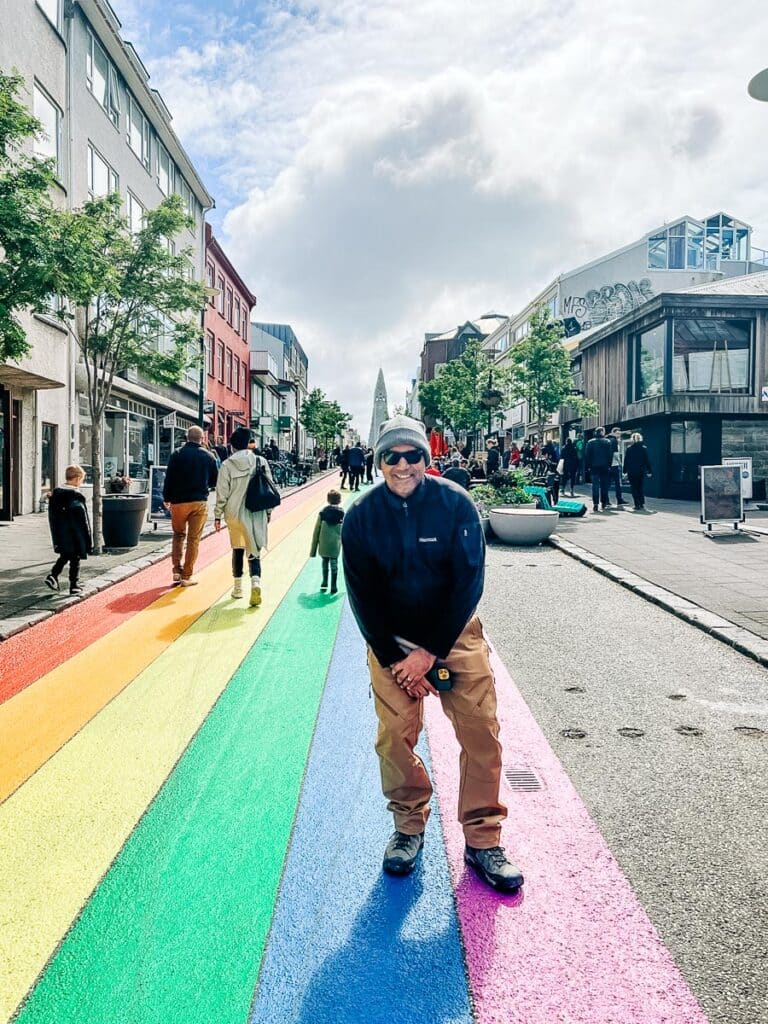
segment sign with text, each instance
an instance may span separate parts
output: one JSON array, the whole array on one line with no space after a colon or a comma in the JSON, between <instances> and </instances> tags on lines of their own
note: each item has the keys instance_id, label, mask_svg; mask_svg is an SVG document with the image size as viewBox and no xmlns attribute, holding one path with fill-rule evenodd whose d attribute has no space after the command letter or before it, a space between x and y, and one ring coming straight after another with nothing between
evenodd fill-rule
<instances>
[{"instance_id":1,"label":"sign with text","mask_svg":"<svg viewBox=\"0 0 768 1024\"><path fill-rule=\"evenodd\" d=\"M745 457L741 458L733 457L722 459L722 465L734 465L740 467L741 477L742 493L744 500L751 500L753 496L753 475L752 457Z\"/></svg>"},{"instance_id":2,"label":"sign with text","mask_svg":"<svg viewBox=\"0 0 768 1024\"><path fill-rule=\"evenodd\" d=\"M702 524L721 523L729 523L733 524L744 521L741 469L738 465L701 466L701 513L700 520Z\"/></svg>"}]
</instances>

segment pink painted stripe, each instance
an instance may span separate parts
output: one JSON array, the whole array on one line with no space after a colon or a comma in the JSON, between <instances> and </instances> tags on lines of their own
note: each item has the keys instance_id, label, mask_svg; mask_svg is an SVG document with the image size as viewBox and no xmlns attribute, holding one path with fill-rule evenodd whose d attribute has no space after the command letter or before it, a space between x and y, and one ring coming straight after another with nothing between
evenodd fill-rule
<instances>
[{"instance_id":1,"label":"pink painted stripe","mask_svg":"<svg viewBox=\"0 0 768 1024\"><path fill-rule=\"evenodd\" d=\"M424 703L432 763L478 1024L708 1024L703 1013L500 659L492 650L492 666L496 678L505 765L534 767L547 787L538 793L513 793L505 788L511 815L504 827L503 841L523 870L526 880L523 897L501 896L481 884L463 863L463 836L455 817L458 798L458 747L449 722L432 699Z\"/></svg>"}]
</instances>

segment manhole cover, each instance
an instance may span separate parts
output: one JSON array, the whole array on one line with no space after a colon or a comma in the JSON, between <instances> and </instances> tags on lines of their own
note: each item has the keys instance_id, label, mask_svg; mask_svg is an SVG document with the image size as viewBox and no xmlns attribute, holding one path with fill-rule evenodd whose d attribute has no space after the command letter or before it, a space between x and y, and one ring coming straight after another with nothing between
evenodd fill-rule
<instances>
[{"instance_id":1,"label":"manhole cover","mask_svg":"<svg viewBox=\"0 0 768 1024\"><path fill-rule=\"evenodd\" d=\"M586 692L585 688L575 685L573 686L565 687L563 692L569 693L573 693L582 694Z\"/></svg>"},{"instance_id":2,"label":"manhole cover","mask_svg":"<svg viewBox=\"0 0 768 1024\"><path fill-rule=\"evenodd\" d=\"M698 737L703 735L703 730L697 727L693 726L683 725L676 727L675 731L682 736Z\"/></svg>"},{"instance_id":3,"label":"manhole cover","mask_svg":"<svg viewBox=\"0 0 768 1024\"><path fill-rule=\"evenodd\" d=\"M757 727L749 726L737 726L733 728L735 732L742 736L758 738L766 735L765 731Z\"/></svg>"},{"instance_id":4,"label":"manhole cover","mask_svg":"<svg viewBox=\"0 0 768 1024\"><path fill-rule=\"evenodd\" d=\"M570 739L584 739L587 734L584 730L576 728L568 728L561 730L560 735L565 738Z\"/></svg>"},{"instance_id":5,"label":"manhole cover","mask_svg":"<svg viewBox=\"0 0 768 1024\"><path fill-rule=\"evenodd\" d=\"M622 727L617 730L620 736L628 738L639 738L645 735L644 730L633 727Z\"/></svg>"},{"instance_id":6,"label":"manhole cover","mask_svg":"<svg viewBox=\"0 0 768 1024\"><path fill-rule=\"evenodd\" d=\"M516 767L504 769L504 775L511 788L516 791L527 792L541 791L544 787L541 780L533 769L528 767Z\"/></svg>"},{"instance_id":7,"label":"manhole cover","mask_svg":"<svg viewBox=\"0 0 768 1024\"><path fill-rule=\"evenodd\" d=\"M687 695L679 693L676 693L668 695L668 699L675 701L683 701L687 699Z\"/></svg>"}]
</instances>

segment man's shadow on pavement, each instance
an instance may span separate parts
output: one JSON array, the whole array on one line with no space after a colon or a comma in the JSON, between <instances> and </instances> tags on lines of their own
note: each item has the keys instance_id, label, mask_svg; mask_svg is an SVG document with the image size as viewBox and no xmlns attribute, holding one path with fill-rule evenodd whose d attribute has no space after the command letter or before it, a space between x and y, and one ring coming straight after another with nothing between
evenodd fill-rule
<instances>
[{"instance_id":1,"label":"man's shadow on pavement","mask_svg":"<svg viewBox=\"0 0 768 1024\"><path fill-rule=\"evenodd\" d=\"M444 926L442 931L434 931L435 912L429 897L420 902L423 890L420 864L410 877L394 879L382 874L375 884L352 926L345 944L326 959L306 986L301 1006L296 1007L295 1024L421 1024L446 1021L469 1022L472 1018L460 944L456 930Z\"/></svg>"}]
</instances>

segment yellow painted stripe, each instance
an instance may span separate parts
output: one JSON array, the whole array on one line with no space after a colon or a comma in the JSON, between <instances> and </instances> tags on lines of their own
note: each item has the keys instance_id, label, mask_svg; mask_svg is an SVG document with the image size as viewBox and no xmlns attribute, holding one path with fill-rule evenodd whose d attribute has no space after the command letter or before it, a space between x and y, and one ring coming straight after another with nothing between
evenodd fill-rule
<instances>
[{"instance_id":1,"label":"yellow painted stripe","mask_svg":"<svg viewBox=\"0 0 768 1024\"><path fill-rule=\"evenodd\" d=\"M198 573L198 587L171 590L131 618L0 706L0 803L12 793L196 621L231 585L230 558L227 554ZM313 516L324 502L324 494L317 494L280 517L270 529L270 551L274 550L307 516ZM269 589L272 555L267 553L265 585Z\"/></svg>"},{"instance_id":2,"label":"yellow painted stripe","mask_svg":"<svg viewBox=\"0 0 768 1024\"><path fill-rule=\"evenodd\" d=\"M270 555L262 608L253 610L224 596L0 807L0 1020L8 1019L28 991L186 747L306 561L314 522L311 516ZM113 634L107 663L111 670L128 654L127 637L118 642Z\"/></svg>"}]
</instances>

